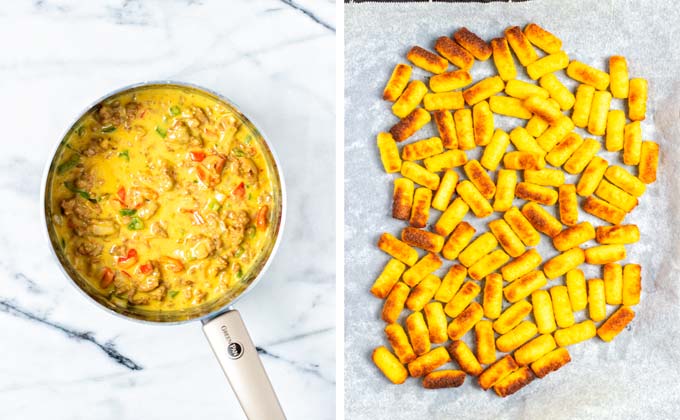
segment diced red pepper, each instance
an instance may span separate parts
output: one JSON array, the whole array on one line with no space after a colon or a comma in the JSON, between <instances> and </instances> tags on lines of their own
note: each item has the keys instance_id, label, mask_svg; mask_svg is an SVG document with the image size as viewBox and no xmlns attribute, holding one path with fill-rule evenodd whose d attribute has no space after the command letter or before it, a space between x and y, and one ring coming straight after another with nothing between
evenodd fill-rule
<instances>
[{"instance_id":1,"label":"diced red pepper","mask_svg":"<svg viewBox=\"0 0 680 420\"><path fill-rule=\"evenodd\" d=\"M121 202L122 203L124 204L125 203L126 195L126 191L124 187L120 187L118 191L117 190L117 194Z\"/></svg>"},{"instance_id":2,"label":"diced red pepper","mask_svg":"<svg viewBox=\"0 0 680 420\"><path fill-rule=\"evenodd\" d=\"M150 262L146 262L148 263L139 266L139 269L142 274L148 274L152 272L154 268L152 263Z\"/></svg>"},{"instance_id":3,"label":"diced red pepper","mask_svg":"<svg viewBox=\"0 0 680 420\"><path fill-rule=\"evenodd\" d=\"M246 190L245 187L244 182L242 182L232 191L232 195L235 197L242 199L244 198Z\"/></svg>"},{"instance_id":4,"label":"diced red pepper","mask_svg":"<svg viewBox=\"0 0 680 420\"><path fill-rule=\"evenodd\" d=\"M100 287L104 288L104 289L111 285L114 279L115 275L114 271L108 267L105 267L100 281Z\"/></svg>"},{"instance_id":5,"label":"diced red pepper","mask_svg":"<svg viewBox=\"0 0 680 420\"><path fill-rule=\"evenodd\" d=\"M191 151L190 154L191 160L196 162L200 162L204 160L206 156L205 152L201 151Z\"/></svg>"},{"instance_id":6,"label":"diced red pepper","mask_svg":"<svg viewBox=\"0 0 680 420\"><path fill-rule=\"evenodd\" d=\"M137 263L138 257L137 251L134 249L130 249L125 257L119 257L117 261L119 265L126 268L131 266Z\"/></svg>"},{"instance_id":7,"label":"diced red pepper","mask_svg":"<svg viewBox=\"0 0 680 420\"><path fill-rule=\"evenodd\" d=\"M263 205L265 206L260 207L256 216L256 224L258 228L258 229L263 230L267 228L269 220L269 210L267 205Z\"/></svg>"}]
</instances>

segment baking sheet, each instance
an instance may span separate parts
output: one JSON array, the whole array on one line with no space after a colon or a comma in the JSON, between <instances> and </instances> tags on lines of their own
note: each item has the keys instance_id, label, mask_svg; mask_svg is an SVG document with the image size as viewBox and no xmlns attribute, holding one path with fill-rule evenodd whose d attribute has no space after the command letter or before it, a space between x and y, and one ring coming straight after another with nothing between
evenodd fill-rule
<instances>
[{"instance_id":1,"label":"baking sheet","mask_svg":"<svg viewBox=\"0 0 680 420\"><path fill-rule=\"evenodd\" d=\"M674 143L680 141L680 30L680 14L672 1L535 1L513 4L404 4L366 3L345 6L345 405L348 419L462 418L530 419L675 418L680 407L680 334L679 233L680 187L678 168L680 149ZM390 384L369 360L373 348L388 344L383 335L384 322L379 318L383 301L373 297L367 290L390 258L375 246L382 231L398 235L406 223L390 218L393 175L384 174L375 142L376 133L388 130L397 120L390 111L391 102L381 101L382 90L396 62L405 62L406 51L415 44L431 49L437 37L451 34L463 25L487 40L500 36L507 26L536 22L561 38L569 57L606 70L609 55L619 54L627 56L630 76L648 78L650 86L647 119L643 123L643 138L660 142L661 152L658 182L649 186L638 207L625 220L640 225L641 242L627 247L628 261L643 264L642 302L634 308L637 318L610 344L595 339L569 347L573 362L505 399L481 390L471 376L461 388L425 391L419 380L411 378L401 386ZM476 63L472 75L476 81L495 72L492 62ZM514 119L495 116L497 127L509 129L524 122ZM539 251L546 259L557 253L543 234ZM406 142L437 134L433 122ZM582 266L587 278L602 277L599 267ZM612 163L622 164L620 154L602 153ZM588 216L580 209L580 218L601 226L603 222ZM426 73L414 68L414 77L426 81ZM558 77L572 88L576 85L561 72ZM501 215L497 213L485 221L472 223L476 228ZM478 158L482 148L468 153L468 158ZM433 211L429 222L436 222L439 212ZM562 279L550 281L548 286L564 283ZM453 263L445 261L441 274ZM441 368L455 369L453 362ZM608 315L616 308L608 307Z\"/></svg>"}]
</instances>

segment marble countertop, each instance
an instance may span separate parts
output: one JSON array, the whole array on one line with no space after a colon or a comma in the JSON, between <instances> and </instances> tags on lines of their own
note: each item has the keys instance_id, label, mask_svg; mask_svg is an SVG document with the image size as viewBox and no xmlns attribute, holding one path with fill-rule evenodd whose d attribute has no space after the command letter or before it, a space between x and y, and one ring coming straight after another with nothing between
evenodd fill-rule
<instances>
[{"instance_id":1,"label":"marble countertop","mask_svg":"<svg viewBox=\"0 0 680 420\"><path fill-rule=\"evenodd\" d=\"M42 170L54 145L77 114L97 98L121 86L145 80L173 79L202 85L228 96L263 128L280 157L288 186L288 217L283 241L264 282L237 303L285 410L291 419L329 419L335 416L335 242L334 194L335 58L335 6L333 1L274 0L262 1L116 1L40 0L9 2L0 4L0 36L3 40L0 61L0 79L3 153L0 157L0 285L0 408L2 419L128 419L245 418L197 323L169 326L144 325L112 316L90 303L68 283L51 256L41 228L39 195Z\"/></svg>"}]
</instances>

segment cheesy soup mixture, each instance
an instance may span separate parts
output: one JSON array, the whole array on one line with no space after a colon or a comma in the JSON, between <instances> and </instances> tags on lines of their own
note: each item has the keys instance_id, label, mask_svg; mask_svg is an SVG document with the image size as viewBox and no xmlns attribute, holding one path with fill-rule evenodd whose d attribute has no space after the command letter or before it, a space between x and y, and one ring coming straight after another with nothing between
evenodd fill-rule
<instances>
[{"instance_id":1,"label":"cheesy soup mixture","mask_svg":"<svg viewBox=\"0 0 680 420\"><path fill-rule=\"evenodd\" d=\"M66 256L77 271L118 305L138 305L153 310L178 310L196 306L223 296L244 277L269 239L270 219L273 209L272 177L259 142L240 117L214 98L191 90L172 87L151 86L110 98L87 115L65 141L55 167L51 185L51 210L54 226Z\"/></svg>"}]
</instances>

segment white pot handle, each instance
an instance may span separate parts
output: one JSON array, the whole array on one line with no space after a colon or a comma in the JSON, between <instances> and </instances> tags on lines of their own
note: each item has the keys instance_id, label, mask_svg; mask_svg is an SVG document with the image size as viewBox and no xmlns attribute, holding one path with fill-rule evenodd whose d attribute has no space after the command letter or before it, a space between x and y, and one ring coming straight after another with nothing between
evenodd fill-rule
<instances>
[{"instance_id":1,"label":"white pot handle","mask_svg":"<svg viewBox=\"0 0 680 420\"><path fill-rule=\"evenodd\" d=\"M235 310L230 310L204 323L203 328L205 335L246 415L251 420L286 420L285 416L257 352L239 312Z\"/></svg>"}]
</instances>

